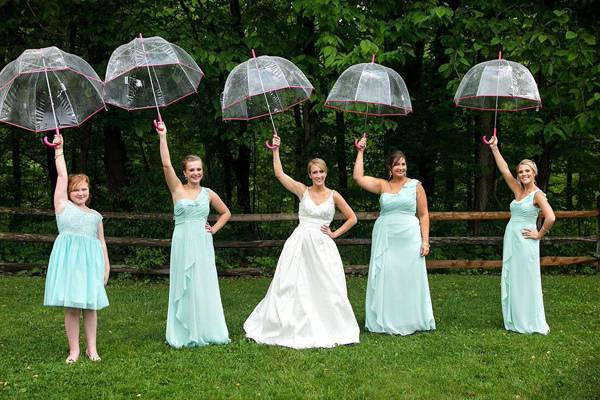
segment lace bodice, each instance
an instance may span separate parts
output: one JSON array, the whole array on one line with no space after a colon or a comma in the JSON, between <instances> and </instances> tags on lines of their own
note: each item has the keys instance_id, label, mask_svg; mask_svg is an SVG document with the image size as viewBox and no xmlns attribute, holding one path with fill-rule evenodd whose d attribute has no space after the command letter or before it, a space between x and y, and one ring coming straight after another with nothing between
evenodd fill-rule
<instances>
[{"instance_id":1,"label":"lace bodice","mask_svg":"<svg viewBox=\"0 0 600 400\"><path fill-rule=\"evenodd\" d=\"M335 212L335 206L333 198L334 191L332 189L329 195L325 201L319 204L316 204L309 195L308 189L306 189L300 202L299 207L299 212L298 212L300 223L323 225L329 225L333 219Z\"/></svg>"},{"instance_id":2,"label":"lace bodice","mask_svg":"<svg viewBox=\"0 0 600 400\"><path fill-rule=\"evenodd\" d=\"M56 215L57 225L59 234L72 234L90 237L91 238L98 238L98 225L102 220L102 216L94 210L87 211L80 208L70 201L67 201L62 213Z\"/></svg>"},{"instance_id":3,"label":"lace bodice","mask_svg":"<svg viewBox=\"0 0 600 400\"><path fill-rule=\"evenodd\" d=\"M174 206L174 216L175 224L177 225L184 222L195 221L206 222L210 209L209 203L208 188L202 187L200 192L194 200L186 199L182 199L176 202Z\"/></svg>"}]
</instances>

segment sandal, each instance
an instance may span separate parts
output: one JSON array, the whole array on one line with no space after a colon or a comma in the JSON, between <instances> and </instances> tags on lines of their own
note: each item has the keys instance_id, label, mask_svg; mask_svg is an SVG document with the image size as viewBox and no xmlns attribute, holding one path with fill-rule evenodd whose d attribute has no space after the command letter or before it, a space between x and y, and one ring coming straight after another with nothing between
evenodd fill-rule
<instances>
[{"instance_id":1,"label":"sandal","mask_svg":"<svg viewBox=\"0 0 600 400\"><path fill-rule=\"evenodd\" d=\"M95 356L91 356L86 350L86 355L89 361L95 362L99 362L101 361L101 357L97 355Z\"/></svg>"}]
</instances>

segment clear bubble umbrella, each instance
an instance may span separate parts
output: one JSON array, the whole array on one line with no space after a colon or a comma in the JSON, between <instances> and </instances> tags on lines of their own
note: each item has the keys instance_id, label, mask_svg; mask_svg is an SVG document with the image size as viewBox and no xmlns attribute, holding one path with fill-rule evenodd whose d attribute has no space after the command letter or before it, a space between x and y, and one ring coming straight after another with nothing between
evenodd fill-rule
<instances>
[{"instance_id":1,"label":"clear bubble umbrella","mask_svg":"<svg viewBox=\"0 0 600 400\"><path fill-rule=\"evenodd\" d=\"M375 54L370 63L362 63L350 66L338 78L326 99L325 106L342 111L360 114L365 116L365 130L368 116L405 116L412 112L412 107L408 90L401 76L391 68L375 63ZM357 138L354 145L358 147Z\"/></svg>"},{"instance_id":2,"label":"clear bubble umbrella","mask_svg":"<svg viewBox=\"0 0 600 400\"><path fill-rule=\"evenodd\" d=\"M26 50L15 60L6 65L0 72L0 121L12 125L35 132L54 131L59 134L61 129L79 126L96 113L105 107L102 95L102 82L91 66L80 57L63 51L56 47ZM44 142L50 146L48 139L44 136Z\"/></svg>"},{"instance_id":3,"label":"clear bubble umbrella","mask_svg":"<svg viewBox=\"0 0 600 400\"><path fill-rule=\"evenodd\" d=\"M160 108L168 106L176 101L195 93L204 74L190 55L180 47L158 36L145 38L140 33L140 37L118 47L112 54L109 60L105 76L104 96L106 103L129 110L156 108L157 112L158 123L162 122Z\"/></svg>"},{"instance_id":4,"label":"clear bubble umbrella","mask_svg":"<svg viewBox=\"0 0 600 400\"><path fill-rule=\"evenodd\" d=\"M273 129L273 134L277 133L273 118L274 114L281 113L296 105L308 100L314 88L300 69L287 59L273 56L263 56L257 57L252 49L252 58L236 66L228 75L221 98L221 105L223 120L251 120L269 116ZM267 140L265 144L270 150L275 149Z\"/></svg>"},{"instance_id":5,"label":"clear bubble umbrella","mask_svg":"<svg viewBox=\"0 0 600 400\"><path fill-rule=\"evenodd\" d=\"M497 135L497 112L514 112L529 109L540 109L542 105L536 82L528 69L522 65L518 63L503 59L500 51L498 59L480 63L470 69L463 78L454 97L453 101L456 106L485 111L494 111L494 119L493 138ZM489 145L488 139L484 136L483 141Z\"/></svg>"}]
</instances>

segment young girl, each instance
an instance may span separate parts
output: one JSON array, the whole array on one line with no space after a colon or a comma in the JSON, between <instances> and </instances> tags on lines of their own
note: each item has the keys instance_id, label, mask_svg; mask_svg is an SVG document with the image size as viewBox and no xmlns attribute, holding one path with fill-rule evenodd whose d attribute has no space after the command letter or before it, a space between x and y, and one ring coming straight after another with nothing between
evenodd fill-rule
<instances>
[{"instance_id":1,"label":"young girl","mask_svg":"<svg viewBox=\"0 0 600 400\"><path fill-rule=\"evenodd\" d=\"M506 228L503 243L503 263L501 281L501 303L505 329L522 333L539 333L544 335L549 332L549 327L545 319L541 279L539 252L539 241L551 228L555 220L555 215L543 192L535 184L535 177L537 173L537 167L533 161L525 159L520 162L517 167L517 178L513 177L507 164L499 151L497 137L493 137L490 143L490 147L498 168L507 184L513 193L514 199L510 205L511 218ZM540 209L544 217L544 223L538 232L536 228L536 222Z\"/></svg>"},{"instance_id":2,"label":"young girl","mask_svg":"<svg viewBox=\"0 0 600 400\"><path fill-rule=\"evenodd\" d=\"M110 265L103 231L102 216L88 207L90 199L89 178L85 174L68 175L63 150L63 143L61 135L57 134L54 139L55 146L55 162L58 176L54 196L54 206L59 234L54 243L49 262L45 286L44 305L64 307L65 313L64 323L69 346L69 354L65 361L69 364L76 362L80 356L79 337L79 325L80 315L83 310L84 330L87 344L86 355L92 361L100 361L96 346L97 315L96 311L109 305L105 289L109 277Z\"/></svg>"},{"instance_id":3,"label":"young girl","mask_svg":"<svg viewBox=\"0 0 600 400\"><path fill-rule=\"evenodd\" d=\"M167 127L162 123L156 128L160 141L160 152L165 179L171 195L174 206L175 227L172 238L170 262L170 277L169 300L166 333L166 341L174 348L203 346L209 344L224 344L229 342L228 332L223 311L219 289L212 236L223 227L232 214L218 195L213 191L200 185L203 175L203 164L201 158L192 154L183 159L183 171L187 184L182 184L172 166L167 141ZM207 223L207 219L211 205L219 214L218 220L212 226Z\"/></svg>"},{"instance_id":4,"label":"young girl","mask_svg":"<svg viewBox=\"0 0 600 400\"><path fill-rule=\"evenodd\" d=\"M359 329L347 293L343 264L333 239L340 236L352 227L357 221L355 214L340 194L326 187L327 167L322 159L313 159L308 164L308 172L313 184L308 187L285 174L279 156L280 139L275 134L273 141L276 148L273 152L273 163L275 175L285 188L301 199L298 212L300 223L285 243L279 259L273 279L265 297L257 306L244 324L246 336L260 343L297 348L329 347L359 342ZM332 231L329 226L334 216L336 207L345 215L346 221L337 230Z\"/></svg>"}]
</instances>

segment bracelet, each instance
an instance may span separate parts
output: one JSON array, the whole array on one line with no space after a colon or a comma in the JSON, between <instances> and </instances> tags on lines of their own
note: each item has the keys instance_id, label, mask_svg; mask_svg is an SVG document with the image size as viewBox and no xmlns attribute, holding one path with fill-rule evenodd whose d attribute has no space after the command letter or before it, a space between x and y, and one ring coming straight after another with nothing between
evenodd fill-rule
<instances>
[{"instance_id":1,"label":"bracelet","mask_svg":"<svg viewBox=\"0 0 600 400\"><path fill-rule=\"evenodd\" d=\"M61 156L63 156L64 153L57 153L59 154L55 154L55 159L56 159Z\"/></svg>"},{"instance_id":2,"label":"bracelet","mask_svg":"<svg viewBox=\"0 0 600 400\"><path fill-rule=\"evenodd\" d=\"M430 247L430 246L429 242L422 242L422 245L429 247Z\"/></svg>"},{"instance_id":3,"label":"bracelet","mask_svg":"<svg viewBox=\"0 0 600 400\"><path fill-rule=\"evenodd\" d=\"M550 230L546 228L543 226L540 228L540 232L543 231L545 231L547 234Z\"/></svg>"}]
</instances>

